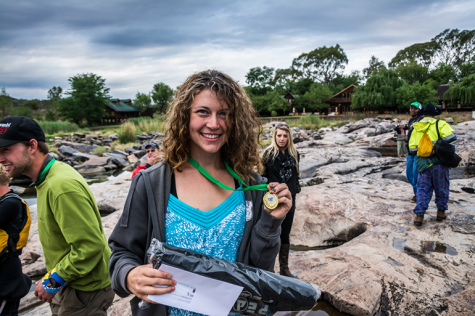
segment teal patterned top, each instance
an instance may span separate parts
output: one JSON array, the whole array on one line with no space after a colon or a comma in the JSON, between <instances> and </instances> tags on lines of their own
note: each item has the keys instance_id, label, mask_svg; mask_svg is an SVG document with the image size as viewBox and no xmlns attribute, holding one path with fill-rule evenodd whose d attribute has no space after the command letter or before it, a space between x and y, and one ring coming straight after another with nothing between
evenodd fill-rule
<instances>
[{"instance_id":1,"label":"teal patterned top","mask_svg":"<svg viewBox=\"0 0 475 316\"><path fill-rule=\"evenodd\" d=\"M244 231L246 216L246 212L244 192L240 191L236 191L217 207L207 212L203 212L184 203L171 194L170 195L165 220L166 236L166 243L176 247L188 249L222 259L235 262L237 258L239 248ZM199 316L200 314L180 309L168 307L169 316Z\"/></svg>"}]
</instances>

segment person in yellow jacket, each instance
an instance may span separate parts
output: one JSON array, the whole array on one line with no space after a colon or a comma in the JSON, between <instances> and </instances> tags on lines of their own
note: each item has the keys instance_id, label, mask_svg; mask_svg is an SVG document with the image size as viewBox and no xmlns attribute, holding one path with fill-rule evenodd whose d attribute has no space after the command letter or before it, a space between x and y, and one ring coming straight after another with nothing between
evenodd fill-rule
<instances>
[{"instance_id":1,"label":"person in yellow jacket","mask_svg":"<svg viewBox=\"0 0 475 316\"><path fill-rule=\"evenodd\" d=\"M436 197L435 202L438 208L437 215L437 220L441 221L446 219L446 211L448 208L447 204L449 197L449 167L442 165L438 157L434 154L429 157L423 157L418 154L416 160L419 176L417 182L417 203L414 212L416 216L414 223L417 226L422 226L425 213L434 192ZM422 120L414 124L414 128L409 141L409 149L412 154L416 154L421 140L426 133L434 145L438 139L438 135L436 127L437 119L432 117L439 115L439 111L432 103L426 105L421 113L424 117ZM438 125L440 136L446 141L450 143L456 140L457 138L449 124L442 120L439 120Z\"/></svg>"}]
</instances>

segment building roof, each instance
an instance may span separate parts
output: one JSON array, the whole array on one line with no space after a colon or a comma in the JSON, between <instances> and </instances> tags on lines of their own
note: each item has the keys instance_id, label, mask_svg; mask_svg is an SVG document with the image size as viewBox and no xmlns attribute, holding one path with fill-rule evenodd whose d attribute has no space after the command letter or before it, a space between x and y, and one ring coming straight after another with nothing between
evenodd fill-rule
<instances>
[{"instance_id":1,"label":"building roof","mask_svg":"<svg viewBox=\"0 0 475 316\"><path fill-rule=\"evenodd\" d=\"M351 85L347 87L341 91L332 96L330 99L333 98L349 89L349 88L353 87L353 89L358 87L357 86L353 84L351 84Z\"/></svg>"},{"instance_id":2,"label":"building roof","mask_svg":"<svg viewBox=\"0 0 475 316\"><path fill-rule=\"evenodd\" d=\"M107 101L106 104L108 107L117 112L136 112L140 111L138 107L134 106L128 105L121 101L120 100L119 105L115 105L117 104L110 102L113 101L117 101L117 99L112 99L111 101Z\"/></svg>"},{"instance_id":3,"label":"building roof","mask_svg":"<svg viewBox=\"0 0 475 316\"><path fill-rule=\"evenodd\" d=\"M449 97L444 98L444 95L450 87L450 85L448 84L442 84L437 87L437 94L434 96L436 96L440 99L438 100L451 100L451 98Z\"/></svg>"}]
</instances>

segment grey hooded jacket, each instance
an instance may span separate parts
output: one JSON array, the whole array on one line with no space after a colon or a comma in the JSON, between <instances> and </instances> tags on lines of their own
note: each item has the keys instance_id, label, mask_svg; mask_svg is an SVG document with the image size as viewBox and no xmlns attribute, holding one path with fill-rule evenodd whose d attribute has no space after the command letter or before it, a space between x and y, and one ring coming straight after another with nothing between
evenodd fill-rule
<instances>
[{"instance_id":1,"label":"grey hooded jacket","mask_svg":"<svg viewBox=\"0 0 475 316\"><path fill-rule=\"evenodd\" d=\"M153 237L165 242L165 216L170 192L172 171L169 165L165 163L160 163L142 171L134 177L128 195L123 212L116 226L109 239L109 245L112 250L109 266L109 273L112 283L113 290L121 297L125 297L131 294L126 285L126 278L129 271L136 267L147 263L146 252ZM263 210L263 204L262 199L265 192L261 191L245 191L246 209L246 222L241 244L238 251L238 262L266 270L273 271L274 262L280 247L280 227L283 220L275 218ZM130 302L133 316L167 315L167 308L162 305L151 305L148 309L142 310L138 308L139 299L135 296ZM257 174L253 174L255 181L251 181L248 185L266 183L266 179ZM158 227L152 227L152 211L158 214Z\"/></svg>"}]
</instances>

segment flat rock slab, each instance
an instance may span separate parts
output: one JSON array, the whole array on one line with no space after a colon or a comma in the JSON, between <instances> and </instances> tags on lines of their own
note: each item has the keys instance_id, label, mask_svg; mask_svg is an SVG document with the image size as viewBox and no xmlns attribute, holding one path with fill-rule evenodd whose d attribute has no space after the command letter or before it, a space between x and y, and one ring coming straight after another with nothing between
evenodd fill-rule
<instances>
[{"instance_id":1,"label":"flat rock slab","mask_svg":"<svg viewBox=\"0 0 475 316\"><path fill-rule=\"evenodd\" d=\"M301 279L321 286L324 298L337 308L352 315L373 315L379 312L383 315L453 315L447 312L447 303L456 292L475 286L475 233L473 229L475 213L475 197L458 189L467 185L472 179L451 180L451 190L461 193L451 193L446 223L435 220L437 210L433 200L429 206L424 225L420 229L413 226L413 204L408 201L412 196L412 187L404 182L385 179L354 178L351 182L345 182L338 175L321 184L303 188L296 200L297 207L291 234L291 243L308 247L342 245L325 250L290 253L290 269ZM466 309L475 311L475 302L461 298Z\"/></svg>"}]
</instances>

